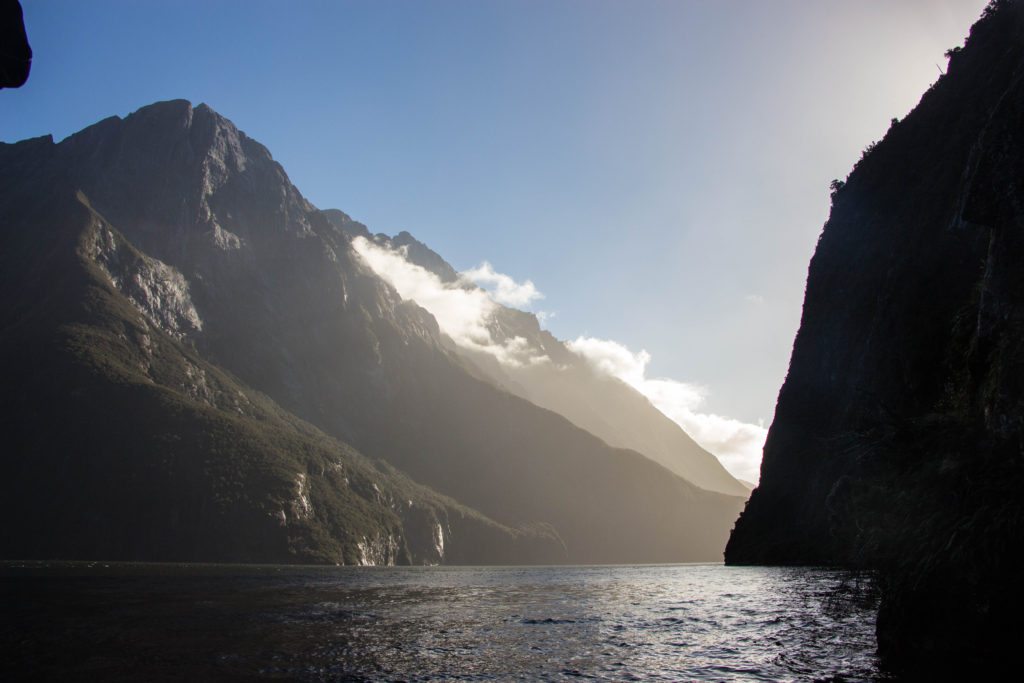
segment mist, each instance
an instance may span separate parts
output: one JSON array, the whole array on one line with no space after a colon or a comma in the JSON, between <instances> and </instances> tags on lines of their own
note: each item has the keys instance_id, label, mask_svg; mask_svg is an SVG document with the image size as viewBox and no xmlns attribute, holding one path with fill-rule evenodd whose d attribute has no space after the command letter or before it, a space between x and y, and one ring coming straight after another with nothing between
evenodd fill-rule
<instances>
[{"instance_id":1,"label":"mist","mask_svg":"<svg viewBox=\"0 0 1024 683\"><path fill-rule=\"evenodd\" d=\"M495 270L489 261L460 273L456 282L444 282L440 276L409 260L407 247L394 248L359 236L353 240L353 249L372 270L392 285L403 299L413 301L431 313L454 345L510 391L561 414L615 446L635 449L688 479L713 490L738 494L745 492L702 457L701 449L713 454L736 480L757 484L762 450L767 430L763 427L700 411L708 396L708 388L668 378L646 376L651 357L646 351L633 352L617 341L580 336L565 343L544 332L540 317L529 313L532 324L524 329L516 327L514 312L544 298L542 293L531 280L521 281ZM666 424L653 425L645 404L651 405L690 437L684 441Z\"/></svg>"}]
</instances>

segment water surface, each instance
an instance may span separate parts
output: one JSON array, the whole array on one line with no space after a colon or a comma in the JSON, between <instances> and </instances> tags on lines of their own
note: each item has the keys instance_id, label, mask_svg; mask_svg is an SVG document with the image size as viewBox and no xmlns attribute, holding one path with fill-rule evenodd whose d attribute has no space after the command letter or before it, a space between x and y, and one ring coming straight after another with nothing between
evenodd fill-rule
<instances>
[{"instance_id":1,"label":"water surface","mask_svg":"<svg viewBox=\"0 0 1024 683\"><path fill-rule=\"evenodd\" d=\"M826 570L702 565L605 567L405 568L344 568L76 563L7 563L0 566L2 678L15 679L32 675L70 680L179 680L234 679L374 681L496 680L835 681L879 680L871 610L848 603L837 609L834 599L843 576Z\"/></svg>"}]
</instances>

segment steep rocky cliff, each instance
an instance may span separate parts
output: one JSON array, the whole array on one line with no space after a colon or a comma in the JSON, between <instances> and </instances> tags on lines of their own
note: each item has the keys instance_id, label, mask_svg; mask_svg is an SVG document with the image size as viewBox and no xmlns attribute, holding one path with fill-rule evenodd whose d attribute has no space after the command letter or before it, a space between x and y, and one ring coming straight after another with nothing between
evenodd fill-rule
<instances>
[{"instance_id":1,"label":"steep rocky cliff","mask_svg":"<svg viewBox=\"0 0 1024 683\"><path fill-rule=\"evenodd\" d=\"M870 147L844 183L835 183L832 210L810 265L802 321L765 449L761 480L736 525L725 554L729 563L832 564L879 569L882 600L878 625L880 649L890 664L911 667L989 666L1002 661L1023 636L1018 616L1024 603L1016 576L1024 527L1024 215L1024 9L1017 1L992 2L962 48L951 50L948 70L904 121L894 121L885 139Z\"/></svg>"},{"instance_id":2,"label":"steep rocky cliff","mask_svg":"<svg viewBox=\"0 0 1024 683\"><path fill-rule=\"evenodd\" d=\"M3 555L371 562L636 562L716 559L742 499L704 491L633 452L614 448L563 419L489 383L447 347L432 316L400 296L361 262L351 247L352 234L366 229L345 217L340 227L305 200L267 150L209 108L175 100L146 107L125 118L111 117L56 144L48 137L0 147L4 414L12 444L3 450L3 513L28 522L5 528Z\"/></svg>"}]
</instances>

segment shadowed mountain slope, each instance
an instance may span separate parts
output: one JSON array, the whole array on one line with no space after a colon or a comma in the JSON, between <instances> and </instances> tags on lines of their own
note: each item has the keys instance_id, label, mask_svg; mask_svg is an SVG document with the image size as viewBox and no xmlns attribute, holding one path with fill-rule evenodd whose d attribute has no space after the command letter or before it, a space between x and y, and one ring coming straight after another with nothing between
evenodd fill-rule
<instances>
[{"instance_id":1,"label":"shadowed mountain slope","mask_svg":"<svg viewBox=\"0 0 1024 683\"><path fill-rule=\"evenodd\" d=\"M481 547L452 551L471 561L651 562L717 559L741 499L703 491L634 452L615 449L556 415L495 387L447 347L432 316L399 296L361 263L350 247L351 236L305 200L266 150L206 106L176 100L146 107L126 118L109 118L57 144L46 138L1 147L4 214L8 286L5 343L21 349L8 355L14 373L4 399L16 408L23 393L40 405L52 400L66 418L80 410L91 431L81 460L95 471L75 497L95 502L106 463L98 452L125 459L133 452L209 459L208 465L191 472L188 486L206 486L207 469L253 457L277 464L245 466L222 477L243 499L253 494L249 472L271 468L276 478L251 506L257 510L247 543L262 539L277 504L293 524L288 507L308 488L331 492L330 453L341 449L363 465L381 493L344 499L382 517L380 524L350 527L344 506L318 533L352 539L377 538L373 557L395 559L379 548L410 546L409 561L431 561L430 553L411 549L424 538L407 532L397 491L411 486L433 513L426 526L457 514L472 519ZM88 309L99 318L57 317L49 323L65 366L33 356L37 338L20 316L40 316L48 301L92 301L98 291L116 303L118 314ZM173 439L204 439L197 420L216 409L218 429L271 431L275 448L238 447L222 457L220 447L174 446ZM53 429L53 439L35 438L51 422L41 413L9 457L16 462L50 463L68 450L72 431ZM71 239L109 246L65 248L63 257L19 268L22 253L46 252L66 224ZM45 495L40 469L33 465L5 484L25 499ZM79 364L99 372L99 389L81 406L70 402L77 375ZM145 379L146 344L157 344L172 368L158 378ZM286 541L273 550L326 561L340 552L324 539L325 555ZM482 515L415 485L384 464L368 465L343 443L392 466ZM60 342L68 328L109 340L110 350L91 341ZM157 516L171 494L138 500L139 509ZM263 412L233 417L239 392ZM164 420L166 400L178 405L187 398L180 423ZM215 528L193 515L190 529L202 523L214 539L231 528L231 521ZM49 384L34 381L42 366L67 369L48 371ZM78 267L92 274L72 282L62 280ZM216 384L212 406L202 407L205 388ZM260 553L234 553L228 544L222 554L251 559ZM125 429L148 445L136 447L120 431ZM150 472L152 491L164 473ZM355 550L340 549L346 561L354 559ZM141 320L154 329L140 338ZM240 443L230 430L225 441Z\"/></svg>"},{"instance_id":2,"label":"shadowed mountain slope","mask_svg":"<svg viewBox=\"0 0 1024 683\"><path fill-rule=\"evenodd\" d=\"M418 485L386 465L370 461L283 410L200 357L186 338L202 329L184 279L175 270L138 252L79 195L54 178L47 195L31 200L10 188L3 201L2 276L4 291L18 293L1 304L0 364L6 384L0 402L6 440L0 509L9 521L0 535L2 557L400 564L450 562L563 561L564 549L551 529L512 530Z\"/></svg>"}]
</instances>

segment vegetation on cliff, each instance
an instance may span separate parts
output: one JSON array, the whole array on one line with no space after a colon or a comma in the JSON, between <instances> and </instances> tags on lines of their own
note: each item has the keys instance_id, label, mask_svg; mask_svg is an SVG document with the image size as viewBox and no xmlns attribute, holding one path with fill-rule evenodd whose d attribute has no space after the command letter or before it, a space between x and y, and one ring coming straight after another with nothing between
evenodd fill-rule
<instances>
[{"instance_id":1,"label":"vegetation on cliff","mask_svg":"<svg viewBox=\"0 0 1024 683\"><path fill-rule=\"evenodd\" d=\"M948 71L903 121L895 121L885 138L867 152L845 181L833 183L833 207L810 266L802 322L765 450L761 482L736 525L725 554L729 563L830 564L879 570L881 602L878 624L879 648L889 665L911 669L993 666L1024 636L1017 615L1024 603L1016 577L1024 528L1024 270L1024 132L1024 2L1001 0L990 4L962 49L950 50Z\"/></svg>"}]
</instances>

